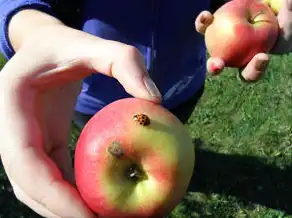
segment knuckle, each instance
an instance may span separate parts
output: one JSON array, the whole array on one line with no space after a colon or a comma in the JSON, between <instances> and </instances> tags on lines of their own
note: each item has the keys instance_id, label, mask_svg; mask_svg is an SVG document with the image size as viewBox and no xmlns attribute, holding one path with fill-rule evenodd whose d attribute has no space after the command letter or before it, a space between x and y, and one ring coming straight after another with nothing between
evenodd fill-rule
<instances>
[{"instance_id":1,"label":"knuckle","mask_svg":"<svg viewBox=\"0 0 292 218\"><path fill-rule=\"evenodd\" d=\"M124 48L123 52L125 56L126 55L128 57L135 58L139 57L140 59L141 55L141 54L137 48L133 46L129 45L125 45Z\"/></svg>"}]
</instances>

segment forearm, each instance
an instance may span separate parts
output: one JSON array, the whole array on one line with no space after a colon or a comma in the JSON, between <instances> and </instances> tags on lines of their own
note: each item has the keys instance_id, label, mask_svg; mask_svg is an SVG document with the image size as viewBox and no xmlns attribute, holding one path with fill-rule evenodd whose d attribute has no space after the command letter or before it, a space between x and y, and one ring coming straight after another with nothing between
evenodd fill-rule
<instances>
[{"instance_id":1,"label":"forearm","mask_svg":"<svg viewBox=\"0 0 292 218\"><path fill-rule=\"evenodd\" d=\"M64 25L61 21L54 17L41 11L33 10L27 9L29 10L23 10L14 15L11 19L9 23L8 30L8 34L10 42L14 50L16 51L20 48L24 41L32 36L38 31L39 31L43 28L54 25Z\"/></svg>"}]
</instances>

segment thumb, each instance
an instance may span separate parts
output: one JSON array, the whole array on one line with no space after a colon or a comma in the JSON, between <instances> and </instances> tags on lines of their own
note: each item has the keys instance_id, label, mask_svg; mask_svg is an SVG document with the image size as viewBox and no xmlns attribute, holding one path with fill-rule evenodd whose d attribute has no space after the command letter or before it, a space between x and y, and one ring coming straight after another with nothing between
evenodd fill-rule
<instances>
[{"instance_id":1,"label":"thumb","mask_svg":"<svg viewBox=\"0 0 292 218\"><path fill-rule=\"evenodd\" d=\"M292 30L292 22L291 18L292 14L292 0L283 0L282 5L279 12L277 16L278 20L279 28L279 35L277 41L271 51L272 54L281 54L286 53L291 51L291 46L292 36L291 38Z\"/></svg>"},{"instance_id":2,"label":"thumb","mask_svg":"<svg viewBox=\"0 0 292 218\"><path fill-rule=\"evenodd\" d=\"M206 30L211 23L212 23L214 18L212 14L210 14L212 13L208 11L205 11L201 12L198 16L195 21L195 25L196 31L204 35L206 31Z\"/></svg>"}]
</instances>

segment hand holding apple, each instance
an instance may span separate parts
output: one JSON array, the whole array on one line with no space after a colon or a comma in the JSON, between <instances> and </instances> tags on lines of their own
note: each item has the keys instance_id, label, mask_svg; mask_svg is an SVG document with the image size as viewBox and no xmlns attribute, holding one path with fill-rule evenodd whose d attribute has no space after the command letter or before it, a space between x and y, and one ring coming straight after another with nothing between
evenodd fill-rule
<instances>
[{"instance_id":1,"label":"hand holding apple","mask_svg":"<svg viewBox=\"0 0 292 218\"><path fill-rule=\"evenodd\" d=\"M192 175L194 167L194 147L191 139L182 123L173 115L158 104L135 98L129 98L116 101L108 105L100 111L90 120L81 133L77 145L75 153L75 169L76 183L79 191L86 204L95 212L102 217L112 218L116 217L123 218L161 218L168 214L181 200L185 193Z\"/></svg>"},{"instance_id":2,"label":"hand holding apple","mask_svg":"<svg viewBox=\"0 0 292 218\"><path fill-rule=\"evenodd\" d=\"M205 40L208 52L213 57L219 58L224 61L225 66L230 67L244 67L257 53L267 53L272 48L276 41L278 34L278 25L276 17L268 6L257 0L234 0L226 3L217 10L212 16L211 22L205 25Z\"/></svg>"},{"instance_id":3,"label":"hand holding apple","mask_svg":"<svg viewBox=\"0 0 292 218\"><path fill-rule=\"evenodd\" d=\"M233 0L220 7L213 15L213 20L210 25L206 28L205 35L205 40L207 48L211 56L221 58L227 67L244 67L256 54L264 52L265 53L269 52L277 40L278 32L278 25L276 17L268 6L256 0Z\"/></svg>"},{"instance_id":4,"label":"hand holding apple","mask_svg":"<svg viewBox=\"0 0 292 218\"><path fill-rule=\"evenodd\" d=\"M277 17L277 21L279 29L276 42L269 51L262 51L258 52L252 56L250 61L241 67L242 63L238 62L238 66L232 66L240 69L241 73L241 77L246 81L257 81L261 76L264 72L269 62L269 58L268 53L273 54L281 54L286 53L291 51L292 39L292 1L287 0L283 0L283 5L280 10ZM215 19L216 11L213 16L209 11L202 11L196 19L195 25L197 31L206 36L207 29L208 29ZM220 73L225 68L223 67L228 67L228 63L225 62L223 58L219 57L211 57L207 60L207 69L211 74L216 75ZM234 0L225 4L232 4L237 5L237 7L248 4L252 5L262 4L255 0L253 4L250 0ZM255 30L265 32L265 28L261 28L261 26L258 26L253 29ZM237 53L243 53L239 50L235 50L233 54L236 55L240 55ZM217 43L220 44L226 42L219 39L218 39ZM225 13L226 17L235 13ZM218 32L224 31L223 27L216 33L218 36ZM270 12L268 12L270 19L275 20L270 17L272 17ZM224 5L222 7L226 10L227 7ZM218 9L222 12L218 14L222 14L223 9ZM267 40L268 41L272 44L271 39ZM252 38L251 41L255 41Z\"/></svg>"}]
</instances>

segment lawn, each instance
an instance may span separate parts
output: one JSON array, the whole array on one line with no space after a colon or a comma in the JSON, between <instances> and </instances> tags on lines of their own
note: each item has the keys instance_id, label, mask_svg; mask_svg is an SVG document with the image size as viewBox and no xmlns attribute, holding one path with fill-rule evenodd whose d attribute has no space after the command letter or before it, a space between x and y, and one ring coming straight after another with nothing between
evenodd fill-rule
<instances>
[{"instance_id":1,"label":"lawn","mask_svg":"<svg viewBox=\"0 0 292 218\"><path fill-rule=\"evenodd\" d=\"M273 57L267 73L261 81L255 84L243 84L237 78L236 71L227 68L220 77L207 77L206 90L200 102L188 124L186 125L193 139L196 149L196 167L189 191L182 203L178 205L169 217L174 218L206 217L231 218L236 217L269 218L292 217L292 75L292 56L286 55L282 57ZM39 217L17 201L13 195L6 176L1 167L0 172L0 217L10 218L19 217ZM78 134L77 130L72 128L72 142L76 141Z\"/></svg>"}]
</instances>

